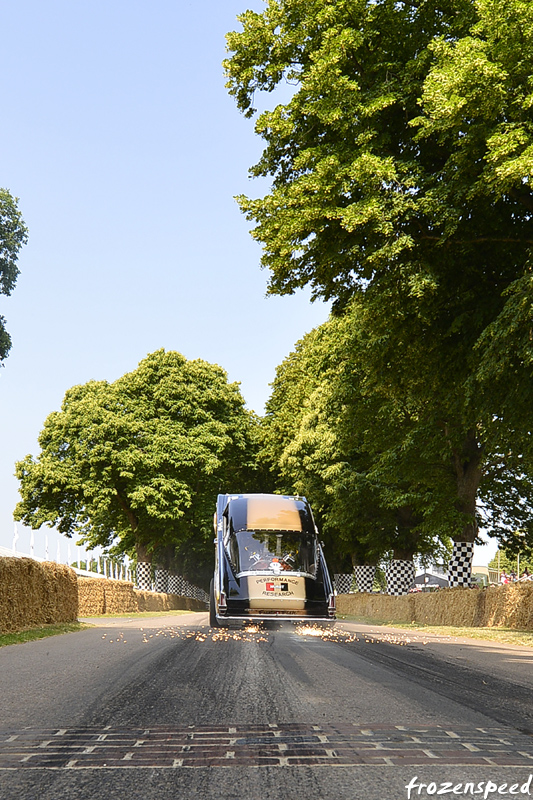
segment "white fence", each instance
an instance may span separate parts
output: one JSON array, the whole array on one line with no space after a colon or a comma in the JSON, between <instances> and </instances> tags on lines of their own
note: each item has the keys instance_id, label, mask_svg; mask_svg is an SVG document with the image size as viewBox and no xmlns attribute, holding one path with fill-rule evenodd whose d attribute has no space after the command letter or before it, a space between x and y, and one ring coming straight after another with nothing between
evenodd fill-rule
<instances>
[{"instance_id":1,"label":"white fence","mask_svg":"<svg viewBox=\"0 0 533 800\"><path fill-rule=\"evenodd\" d=\"M92 556L86 553L82 556L79 548L77 548L77 557L74 561L68 560L65 562L59 557L53 558L40 558L32 554L21 553L15 549L0 547L0 557L29 558L39 562L48 561L52 561L58 563L64 563L69 566L78 574L85 576L97 578L104 578L127 581L134 581L134 571L126 564L117 562L103 556ZM90 569L80 568L79 564L89 565ZM72 566L75 562L78 566Z\"/></svg>"},{"instance_id":2,"label":"white fence","mask_svg":"<svg viewBox=\"0 0 533 800\"><path fill-rule=\"evenodd\" d=\"M120 563L102 556L97 556L86 553L82 554L79 548L76 548L78 552L78 559L73 563L89 565L89 570L72 566L72 563L68 564L78 575L94 578L109 579L127 581L135 583L135 570L124 563ZM210 598L204 590L192 584L184 578L176 575L172 576L174 581L172 586L158 587L155 580L150 583L150 590L167 592L171 589L173 593L208 603ZM31 558L37 562L49 561L62 562L59 558L53 559L45 559L21 553L14 549L0 547L0 557Z\"/></svg>"}]
</instances>

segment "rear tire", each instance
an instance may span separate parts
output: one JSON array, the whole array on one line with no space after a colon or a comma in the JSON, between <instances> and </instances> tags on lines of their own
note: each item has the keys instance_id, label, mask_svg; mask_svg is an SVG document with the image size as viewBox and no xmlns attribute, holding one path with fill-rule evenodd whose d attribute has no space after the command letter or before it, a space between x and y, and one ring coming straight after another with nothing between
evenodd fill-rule
<instances>
[{"instance_id":1,"label":"rear tire","mask_svg":"<svg viewBox=\"0 0 533 800\"><path fill-rule=\"evenodd\" d=\"M212 579L210 585L210 593L209 616L209 620L211 628L215 628L219 627L216 617L216 609L214 591L214 579Z\"/></svg>"}]
</instances>

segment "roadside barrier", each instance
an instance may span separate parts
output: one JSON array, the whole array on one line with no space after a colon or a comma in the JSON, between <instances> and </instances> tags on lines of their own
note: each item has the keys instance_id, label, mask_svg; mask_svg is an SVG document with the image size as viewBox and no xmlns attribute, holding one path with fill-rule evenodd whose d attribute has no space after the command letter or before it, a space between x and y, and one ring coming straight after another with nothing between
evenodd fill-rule
<instances>
[{"instance_id":1,"label":"roadside barrier","mask_svg":"<svg viewBox=\"0 0 533 800\"><path fill-rule=\"evenodd\" d=\"M136 589L132 583L111 580L103 581L94 578L78 577L78 613L80 617L110 614L131 613L149 611L189 610L206 611L206 603L192 597L166 593L160 593Z\"/></svg>"},{"instance_id":2,"label":"roadside barrier","mask_svg":"<svg viewBox=\"0 0 533 800\"><path fill-rule=\"evenodd\" d=\"M40 562L26 558L1 557L0 562L0 633L8 633L52 623L73 622L79 617L117 613L134 613L138 611L206 610L206 594L183 579L172 584L172 588L179 586L181 594L136 590L131 582L79 576L70 568L53 562ZM533 582L528 582L478 589L442 589L436 592L394 596L362 592L337 595L337 613L387 622L414 622L430 625L445 625L461 627L505 627L522 630L533 630Z\"/></svg>"},{"instance_id":3,"label":"roadside barrier","mask_svg":"<svg viewBox=\"0 0 533 800\"><path fill-rule=\"evenodd\" d=\"M48 624L74 622L80 616L129 613L144 611L190 610L206 611L205 592L183 581L180 588L193 592L201 598L137 590L131 582L76 575L75 571L69 567L53 562L40 562L29 558L13 557L0 557L0 633L11 633Z\"/></svg>"},{"instance_id":4,"label":"roadside barrier","mask_svg":"<svg viewBox=\"0 0 533 800\"><path fill-rule=\"evenodd\" d=\"M37 562L30 558L0 558L0 633L11 633L27 628L40 626L45 624L74 622L77 618L78 608L78 592L76 575L69 567L51 562Z\"/></svg>"},{"instance_id":5,"label":"roadside barrier","mask_svg":"<svg viewBox=\"0 0 533 800\"><path fill-rule=\"evenodd\" d=\"M435 592L413 594L395 597L377 593L359 592L351 594L339 594L336 599L338 613L384 622L419 623L429 625L444 625L460 627L505 627L521 630L533 630L533 583L528 582L489 587L484 589L467 589L463 588L441 589Z\"/></svg>"}]
</instances>

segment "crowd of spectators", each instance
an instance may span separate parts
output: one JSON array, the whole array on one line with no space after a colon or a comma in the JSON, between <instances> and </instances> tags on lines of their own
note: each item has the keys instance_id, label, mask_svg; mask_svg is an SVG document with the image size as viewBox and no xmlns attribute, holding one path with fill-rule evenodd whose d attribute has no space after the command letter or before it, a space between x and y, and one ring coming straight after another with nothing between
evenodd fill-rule
<instances>
[{"instance_id":1,"label":"crowd of spectators","mask_svg":"<svg viewBox=\"0 0 533 800\"><path fill-rule=\"evenodd\" d=\"M505 584L514 583L518 581L533 581L533 576L526 567L523 572L519 578L516 572L512 571L508 574L502 570L500 574L500 582L502 585Z\"/></svg>"}]
</instances>

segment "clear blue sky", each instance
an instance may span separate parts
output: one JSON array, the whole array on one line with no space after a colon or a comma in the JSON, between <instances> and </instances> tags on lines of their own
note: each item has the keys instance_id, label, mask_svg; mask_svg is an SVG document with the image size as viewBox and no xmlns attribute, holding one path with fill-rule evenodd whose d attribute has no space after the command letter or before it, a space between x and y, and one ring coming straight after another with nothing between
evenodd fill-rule
<instances>
[{"instance_id":1,"label":"clear blue sky","mask_svg":"<svg viewBox=\"0 0 533 800\"><path fill-rule=\"evenodd\" d=\"M260 252L233 197L240 192L259 196L267 186L248 179L248 169L260 156L261 142L253 131L253 123L240 115L225 88L221 62L225 53L225 33L239 26L235 16L247 8L263 9L261 0L142 0L93 0L89 4L67 0L24 0L4 4L0 11L3 120L0 130L0 184L17 197L31 236L19 259L21 274L11 298L0 296L0 309L13 340L12 351L0 375L0 546L10 547L13 539L12 510L18 498L13 462L38 450L37 436L47 415L58 408L68 387L94 379L113 380L133 368L148 353L162 347L220 364L241 386L247 405L261 414L277 366L303 334L327 318L327 306L310 302L306 293L280 298L265 298L267 275L259 269ZM19 526L18 550L28 551L29 533ZM44 531L35 534L36 555L44 556ZM56 539L49 533L50 556L56 556Z\"/></svg>"}]
</instances>

